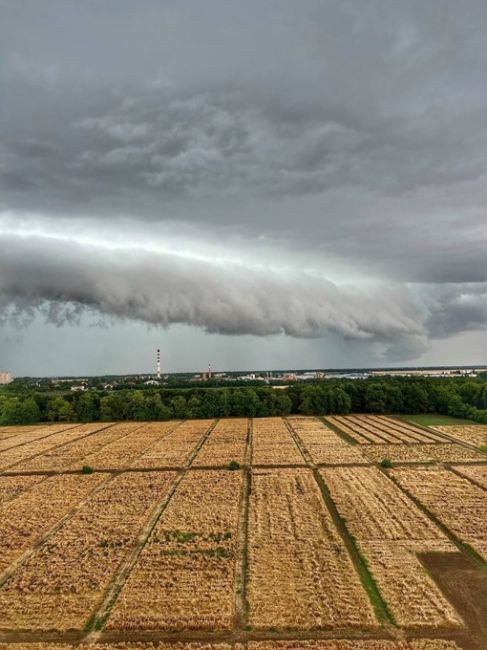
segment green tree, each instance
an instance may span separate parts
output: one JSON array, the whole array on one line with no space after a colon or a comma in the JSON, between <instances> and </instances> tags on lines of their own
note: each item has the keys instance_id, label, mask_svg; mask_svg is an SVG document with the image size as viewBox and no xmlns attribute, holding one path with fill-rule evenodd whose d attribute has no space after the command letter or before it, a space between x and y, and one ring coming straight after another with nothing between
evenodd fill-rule
<instances>
[{"instance_id":1,"label":"green tree","mask_svg":"<svg viewBox=\"0 0 487 650\"><path fill-rule=\"evenodd\" d=\"M91 422L99 419L99 413L94 395L89 392L80 395L78 399L76 400L75 409L77 420L81 422Z\"/></svg>"},{"instance_id":2,"label":"green tree","mask_svg":"<svg viewBox=\"0 0 487 650\"><path fill-rule=\"evenodd\" d=\"M57 395L49 400L47 408L47 417L50 422L69 422L75 420L75 413L72 404L62 397Z\"/></svg>"}]
</instances>

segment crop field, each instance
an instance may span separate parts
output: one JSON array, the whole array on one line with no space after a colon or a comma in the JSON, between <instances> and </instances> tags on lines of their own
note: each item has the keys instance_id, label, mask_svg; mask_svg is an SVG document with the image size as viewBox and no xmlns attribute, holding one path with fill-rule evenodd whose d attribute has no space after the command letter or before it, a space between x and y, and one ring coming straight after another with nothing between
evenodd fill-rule
<instances>
[{"instance_id":1,"label":"crop field","mask_svg":"<svg viewBox=\"0 0 487 650\"><path fill-rule=\"evenodd\" d=\"M255 419L253 423L253 437L252 441L253 449L252 459L254 465L304 465L304 460L283 419L278 417Z\"/></svg>"},{"instance_id":2,"label":"crop field","mask_svg":"<svg viewBox=\"0 0 487 650\"><path fill-rule=\"evenodd\" d=\"M481 425L472 425L454 426L447 425L443 426L435 426L434 429L449 436L458 440L478 447L485 446L487 447L487 426Z\"/></svg>"},{"instance_id":3,"label":"crop field","mask_svg":"<svg viewBox=\"0 0 487 650\"><path fill-rule=\"evenodd\" d=\"M367 463L367 458L363 455L362 451L355 446L350 445L336 433L316 418L310 417L292 417L287 419L292 428L298 435L309 454L312 460L316 464L354 464L363 462Z\"/></svg>"},{"instance_id":4,"label":"crop field","mask_svg":"<svg viewBox=\"0 0 487 650\"><path fill-rule=\"evenodd\" d=\"M417 462L445 462L449 463L473 461L483 461L486 455L475 449L463 446L453 443L438 443L440 444L396 445L372 445L361 448L362 453L371 461L380 462L385 458L398 463Z\"/></svg>"},{"instance_id":5,"label":"crop field","mask_svg":"<svg viewBox=\"0 0 487 650\"><path fill-rule=\"evenodd\" d=\"M391 473L403 487L429 509L444 524L463 541L470 545L487 561L487 492L481 487L447 469L422 469L395 470Z\"/></svg>"},{"instance_id":6,"label":"crop field","mask_svg":"<svg viewBox=\"0 0 487 650\"><path fill-rule=\"evenodd\" d=\"M445 442L445 438L441 433L424 429L400 420L384 416L362 415L352 415L348 416L335 416L326 418L332 423L347 434L359 444L421 444Z\"/></svg>"},{"instance_id":7,"label":"crop field","mask_svg":"<svg viewBox=\"0 0 487 650\"><path fill-rule=\"evenodd\" d=\"M309 416L209 419L179 421L66 424L0 428L0 650L414 650L485 650L487 646L487 458L474 436L437 431L389 417L363 415L316 418ZM461 429L485 429L462 424Z\"/></svg>"}]
</instances>

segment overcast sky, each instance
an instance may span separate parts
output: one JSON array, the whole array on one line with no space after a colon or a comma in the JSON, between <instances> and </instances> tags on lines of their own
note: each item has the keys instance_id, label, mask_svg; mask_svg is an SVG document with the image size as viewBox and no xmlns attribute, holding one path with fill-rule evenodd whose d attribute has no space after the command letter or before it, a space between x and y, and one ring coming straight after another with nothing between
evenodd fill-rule
<instances>
[{"instance_id":1,"label":"overcast sky","mask_svg":"<svg viewBox=\"0 0 487 650\"><path fill-rule=\"evenodd\" d=\"M487 3L483 0L402 0L245 0L107 0L103 2L71 0L0 0L0 368L19 375L88 374L152 370L155 348L161 346L164 370L202 370L210 360L214 368L343 367L428 364L487 364Z\"/></svg>"}]
</instances>

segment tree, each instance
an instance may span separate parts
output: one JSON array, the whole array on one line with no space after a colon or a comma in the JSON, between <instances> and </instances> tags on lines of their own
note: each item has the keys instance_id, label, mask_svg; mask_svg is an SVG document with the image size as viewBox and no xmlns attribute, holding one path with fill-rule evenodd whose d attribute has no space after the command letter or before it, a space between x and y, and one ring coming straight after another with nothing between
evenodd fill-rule
<instances>
[{"instance_id":1,"label":"tree","mask_svg":"<svg viewBox=\"0 0 487 650\"><path fill-rule=\"evenodd\" d=\"M67 400L60 396L55 397L50 399L48 403L47 417L49 421L54 422L60 421L61 422L67 422L75 420L75 415L73 407Z\"/></svg>"},{"instance_id":2,"label":"tree","mask_svg":"<svg viewBox=\"0 0 487 650\"><path fill-rule=\"evenodd\" d=\"M75 409L77 420L81 422L91 422L97 420L99 417L99 413L94 395L91 393L83 393L78 398L75 405Z\"/></svg>"},{"instance_id":3,"label":"tree","mask_svg":"<svg viewBox=\"0 0 487 650\"><path fill-rule=\"evenodd\" d=\"M171 400L171 407L175 418L183 419L188 417L188 408L186 400L182 395L176 397Z\"/></svg>"}]
</instances>

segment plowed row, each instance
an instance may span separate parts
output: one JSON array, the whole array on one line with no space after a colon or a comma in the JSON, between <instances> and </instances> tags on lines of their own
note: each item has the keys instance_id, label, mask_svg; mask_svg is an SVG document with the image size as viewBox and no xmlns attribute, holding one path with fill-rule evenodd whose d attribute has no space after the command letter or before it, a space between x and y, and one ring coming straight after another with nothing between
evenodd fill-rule
<instances>
[{"instance_id":1,"label":"plowed row","mask_svg":"<svg viewBox=\"0 0 487 650\"><path fill-rule=\"evenodd\" d=\"M481 461L485 459L482 453L454 443L444 444L409 445L371 445L362 448L365 458L378 463L384 459L388 459L394 462L452 462L475 461Z\"/></svg>"},{"instance_id":2,"label":"plowed row","mask_svg":"<svg viewBox=\"0 0 487 650\"><path fill-rule=\"evenodd\" d=\"M479 425L455 426L448 425L444 426L434 426L433 428L436 430L446 434L461 441L478 447L483 446L487 446L487 426Z\"/></svg>"},{"instance_id":3,"label":"plowed row","mask_svg":"<svg viewBox=\"0 0 487 650\"><path fill-rule=\"evenodd\" d=\"M366 463L367 459L357 447L348 443L336 433L317 418L309 417L292 417L287 420L302 442L309 453L312 460L315 464L335 464Z\"/></svg>"},{"instance_id":4,"label":"plowed row","mask_svg":"<svg viewBox=\"0 0 487 650\"><path fill-rule=\"evenodd\" d=\"M407 423L384 416L361 415L359 416L351 415L349 416L339 416L327 417L330 421L350 436L360 444L419 444L445 442L444 437L439 433L428 431Z\"/></svg>"}]
</instances>

